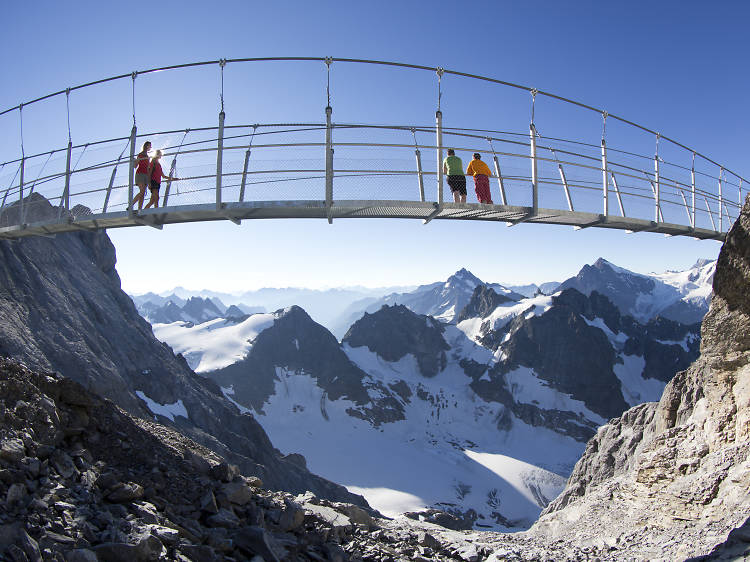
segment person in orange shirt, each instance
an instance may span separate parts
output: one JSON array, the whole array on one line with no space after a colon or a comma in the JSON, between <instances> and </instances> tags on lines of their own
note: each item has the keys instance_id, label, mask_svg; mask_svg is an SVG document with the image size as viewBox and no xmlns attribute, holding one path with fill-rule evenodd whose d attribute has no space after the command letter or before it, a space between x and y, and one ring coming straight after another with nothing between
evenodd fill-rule
<instances>
[{"instance_id":1,"label":"person in orange shirt","mask_svg":"<svg viewBox=\"0 0 750 562\"><path fill-rule=\"evenodd\" d=\"M490 190L489 179L492 175L488 166L482 161L480 153L473 153L473 159L467 167L466 174L474 176L475 190L479 203L485 203L492 204L491 194Z\"/></svg>"}]
</instances>

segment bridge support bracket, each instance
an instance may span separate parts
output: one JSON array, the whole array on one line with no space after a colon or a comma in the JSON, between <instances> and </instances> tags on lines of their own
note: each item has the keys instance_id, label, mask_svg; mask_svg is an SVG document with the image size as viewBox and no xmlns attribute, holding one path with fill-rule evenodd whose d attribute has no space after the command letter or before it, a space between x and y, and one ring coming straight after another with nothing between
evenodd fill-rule
<instances>
[{"instance_id":1,"label":"bridge support bracket","mask_svg":"<svg viewBox=\"0 0 750 562\"><path fill-rule=\"evenodd\" d=\"M425 225L427 224L442 211L442 206L438 204L435 204L435 207L433 211L424 219L423 220L423 224Z\"/></svg>"},{"instance_id":2,"label":"bridge support bracket","mask_svg":"<svg viewBox=\"0 0 750 562\"><path fill-rule=\"evenodd\" d=\"M510 227L526 222L531 219L535 217L537 215L532 211L530 211L520 218L513 221L510 221L506 222L506 226Z\"/></svg>"},{"instance_id":3,"label":"bridge support bracket","mask_svg":"<svg viewBox=\"0 0 750 562\"><path fill-rule=\"evenodd\" d=\"M145 226L149 226L158 230L163 230L163 224L157 223L153 221L149 221L142 217L137 216L133 218L135 223Z\"/></svg>"},{"instance_id":4,"label":"bridge support bracket","mask_svg":"<svg viewBox=\"0 0 750 562\"><path fill-rule=\"evenodd\" d=\"M574 230L583 230L592 227L600 225L606 222L606 217L602 217L602 218L586 224L574 226Z\"/></svg>"}]
</instances>

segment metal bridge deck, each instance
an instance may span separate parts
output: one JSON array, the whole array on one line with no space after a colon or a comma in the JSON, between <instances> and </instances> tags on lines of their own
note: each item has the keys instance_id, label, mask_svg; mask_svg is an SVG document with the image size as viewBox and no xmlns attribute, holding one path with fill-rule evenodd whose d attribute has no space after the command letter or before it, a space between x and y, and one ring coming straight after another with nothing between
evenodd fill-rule
<instances>
[{"instance_id":1,"label":"metal bridge deck","mask_svg":"<svg viewBox=\"0 0 750 562\"><path fill-rule=\"evenodd\" d=\"M534 216L530 207L488 204L433 203L425 202L382 200L354 200L334 202L329 211L324 200L299 200L295 201L272 201L223 203L221 210L210 204L172 206L161 209L150 209L136 213L123 211L62 217L55 217L56 209L50 206L35 221L24 224L0 227L0 238L11 239L38 235L47 236L67 232L141 226L160 228L164 225L197 222L229 220L238 224L245 220L293 218L298 219L329 219L373 218L439 220L476 220L502 222L510 226L521 223L564 225L582 229L592 227L622 230L633 232L650 232L676 236L682 235L702 239L724 240L725 234L717 231L675 224L591 213L539 208Z\"/></svg>"}]
</instances>

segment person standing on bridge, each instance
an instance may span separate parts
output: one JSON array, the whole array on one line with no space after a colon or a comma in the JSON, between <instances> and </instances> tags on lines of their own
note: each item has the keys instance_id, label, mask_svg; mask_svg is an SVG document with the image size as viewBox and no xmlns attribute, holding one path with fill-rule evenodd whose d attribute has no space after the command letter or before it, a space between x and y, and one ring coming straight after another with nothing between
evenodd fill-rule
<instances>
[{"instance_id":1,"label":"person standing on bridge","mask_svg":"<svg viewBox=\"0 0 750 562\"><path fill-rule=\"evenodd\" d=\"M147 209L153 205L155 209L159 207L159 195L161 179L163 178L172 181L180 180L176 177L167 176L163 174L163 170L159 161L162 156L162 150L157 150L155 155L151 162L151 169L150 184L151 198L145 208Z\"/></svg>"},{"instance_id":2,"label":"person standing on bridge","mask_svg":"<svg viewBox=\"0 0 750 562\"><path fill-rule=\"evenodd\" d=\"M148 153L152 146L150 141L145 141L142 147L142 151L138 155L136 161L137 166L135 172L135 178L134 182L139 188L139 192L132 201L132 206L134 207L137 201L139 210L142 208L146 189L149 183L148 179L149 158Z\"/></svg>"},{"instance_id":3,"label":"person standing on bridge","mask_svg":"<svg viewBox=\"0 0 750 562\"><path fill-rule=\"evenodd\" d=\"M473 175L475 184L475 190L479 203L485 203L492 204L489 179L492 175L488 166L482 161L480 153L473 153L473 159L468 166L466 172L467 175Z\"/></svg>"},{"instance_id":4,"label":"person standing on bridge","mask_svg":"<svg viewBox=\"0 0 750 562\"><path fill-rule=\"evenodd\" d=\"M461 159L455 155L454 149L448 149L446 157L443 162L443 173L447 175L447 182L452 192L455 203L466 203L467 192L466 187L466 179L463 173L463 167Z\"/></svg>"}]
</instances>

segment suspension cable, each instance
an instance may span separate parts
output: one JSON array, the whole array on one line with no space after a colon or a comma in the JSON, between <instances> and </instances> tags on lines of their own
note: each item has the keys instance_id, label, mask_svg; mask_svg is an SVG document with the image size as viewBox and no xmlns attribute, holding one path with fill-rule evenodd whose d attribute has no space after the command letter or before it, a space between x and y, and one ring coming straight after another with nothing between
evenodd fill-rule
<instances>
[{"instance_id":1,"label":"suspension cable","mask_svg":"<svg viewBox=\"0 0 750 562\"><path fill-rule=\"evenodd\" d=\"M70 122L70 106L69 102L70 94L70 88L66 88L66 99L67 117L68 135L69 139L69 143L73 142L72 141Z\"/></svg>"},{"instance_id":2,"label":"suspension cable","mask_svg":"<svg viewBox=\"0 0 750 562\"><path fill-rule=\"evenodd\" d=\"M226 64L226 59L220 59L219 64L220 68L221 80L221 95L220 93L221 111L223 114L224 110L224 68Z\"/></svg>"},{"instance_id":3,"label":"suspension cable","mask_svg":"<svg viewBox=\"0 0 750 562\"><path fill-rule=\"evenodd\" d=\"M135 81L139 71L135 71L131 73L132 83L132 108L133 126L136 126L135 103Z\"/></svg>"},{"instance_id":4,"label":"suspension cable","mask_svg":"<svg viewBox=\"0 0 750 562\"><path fill-rule=\"evenodd\" d=\"M19 107L20 132L21 150L22 160L25 156L24 148L23 125L23 114L22 112L23 108L23 104L20 104Z\"/></svg>"},{"instance_id":5,"label":"suspension cable","mask_svg":"<svg viewBox=\"0 0 750 562\"><path fill-rule=\"evenodd\" d=\"M442 96L441 83L444 72L444 69L441 67L437 67L436 72L438 79L438 96L437 111L441 111L441 100Z\"/></svg>"},{"instance_id":6,"label":"suspension cable","mask_svg":"<svg viewBox=\"0 0 750 562\"><path fill-rule=\"evenodd\" d=\"M327 69L327 85L326 89L327 97L327 107L331 107L330 90L330 68L333 61L333 57L327 57L324 59Z\"/></svg>"}]
</instances>

